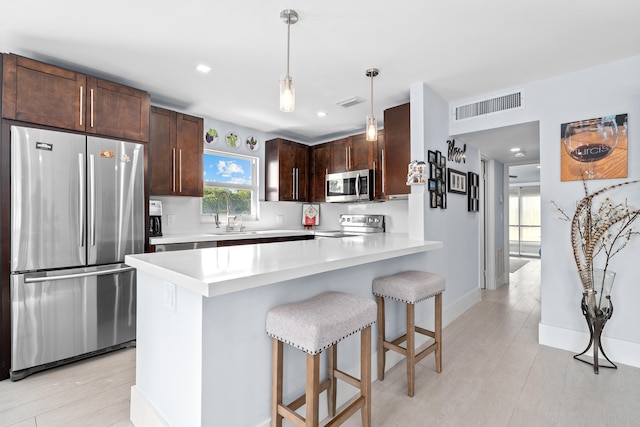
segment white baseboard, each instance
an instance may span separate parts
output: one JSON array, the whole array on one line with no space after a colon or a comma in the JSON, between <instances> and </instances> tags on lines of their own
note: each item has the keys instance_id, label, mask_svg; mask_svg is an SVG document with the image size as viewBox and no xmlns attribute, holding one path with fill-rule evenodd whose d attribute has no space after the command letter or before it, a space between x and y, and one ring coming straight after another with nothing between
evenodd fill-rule
<instances>
[{"instance_id":1,"label":"white baseboard","mask_svg":"<svg viewBox=\"0 0 640 427\"><path fill-rule=\"evenodd\" d=\"M582 352L585 348L589 341L589 333L551 326L539 323L539 344L578 353ZM602 343L607 355L613 362L640 368L640 343L638 343L602 336ZM589 354L593 354L591 348Z\"/></svg>"},{"instance_id":2,"label":"white baseboard","mask_svg":"<svg viewBox=\"0 0 640 427\"><path fill-rule=\"evenodd\" d=\"M130 420L135 427L171 427L165 421L155 408L141 392L134 386L131 387L130 410Z\"/></svg>"}]
</instances>

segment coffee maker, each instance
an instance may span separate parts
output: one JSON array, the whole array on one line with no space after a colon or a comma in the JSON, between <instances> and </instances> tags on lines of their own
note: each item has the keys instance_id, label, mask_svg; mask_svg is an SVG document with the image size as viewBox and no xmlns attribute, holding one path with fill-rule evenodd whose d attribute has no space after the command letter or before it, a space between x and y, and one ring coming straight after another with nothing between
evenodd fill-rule
<instances>
[{"instance_id":1,"label":"coffee maker","mask_svg":"<svg viewBox=\"0 0 640 427\"><path fill-rule=\"evenodd\" d=\"M162 236L162 227L161 223L162 209L162 202L157 200L149 200L149 227L150 225L149 234L150 237L158 237Z\"/></svg>"}]
</instances>

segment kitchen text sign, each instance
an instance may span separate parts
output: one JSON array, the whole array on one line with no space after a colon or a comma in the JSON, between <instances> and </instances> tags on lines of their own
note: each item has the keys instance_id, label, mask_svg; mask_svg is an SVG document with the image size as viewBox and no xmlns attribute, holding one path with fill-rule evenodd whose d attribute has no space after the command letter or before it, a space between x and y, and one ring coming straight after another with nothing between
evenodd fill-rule
<instances>
[{"instance_id":1,"label":"kitchen text sign","mask_svg":"<svg viewBox=\"0 0 640 427\"><path fill-rule=\"evenodd\" d=\"M455 146L455 141L456 140L452 139L447 141L448 148L447 157L447 161L454 161L458 163L466 163L466 144L464 144L462 148Z\"/></svg>"}]
</instances>

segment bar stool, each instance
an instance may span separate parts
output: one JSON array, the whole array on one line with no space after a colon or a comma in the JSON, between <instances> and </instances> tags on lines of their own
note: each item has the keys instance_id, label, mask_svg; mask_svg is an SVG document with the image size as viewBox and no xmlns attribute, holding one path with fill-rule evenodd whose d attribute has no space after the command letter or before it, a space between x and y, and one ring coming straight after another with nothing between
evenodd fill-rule
<instances>
[{"instance_id":1,"label":"bar stool","mask_svg":"<svg viewBox=\"0 0 640 427\"><path fill-rule=\"evenodd\" d=\"M370 426L371 410L371 325L376 321L376 304L372 300L340 292L328 292L306 300L277 307L268 312L266 322L266 332L272 339L272 410L271 427L282 427L283 417L299 426L318 426L318 414L319 396L323 391L328 390L328 410L333 423L340 424L360 409L362 413L362 425L366 427ZM306 393L287 405L283 404L283 342L291 345L307 353L306 358ZM360 358L361 371L359 380L337 369L337 343L347 337L361 331ZM360 389L360 396L336 416L336 379L340 379ZM320 353L328 348L328 378L321 383L319 374L320 362ZM295 411L306 403L306 418L302 418Z\"/></svg>"},{"instance_id":2,"label":"bar stool","mask_svg":"<svg viewBox=\"0 0 640 427\"><path fill-rule=\"evenodd\" d=\"M376 296L377 308L378 334L378 380L383 381L385 368L386 352L392 350L406 356L408 392L409 397L414 397L415 365L430 353L435 352L436 370L439 374L442 370L441 359L442 345L441 341L442 319L442 294L446 286L445 278L430 272L418 271L405 271L397 274L373 279L372 293ZM406 303L406 333L392 341L387 341L385 334L385 314L384 297ZM433 332L415 325L415 304L435 295L435 327ZM416 353L415 342L415 332L434 338L434 342L425 348ZM406 340L406 348L398 345Z\"/></svg>"}]
</instances>

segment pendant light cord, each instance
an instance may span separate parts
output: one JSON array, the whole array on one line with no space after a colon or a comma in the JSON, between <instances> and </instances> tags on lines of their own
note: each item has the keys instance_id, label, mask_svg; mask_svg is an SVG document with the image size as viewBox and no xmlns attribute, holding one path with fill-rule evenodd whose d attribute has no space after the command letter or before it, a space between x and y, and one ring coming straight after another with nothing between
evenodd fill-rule
<instances>
[{"instance_id":1,"label":"pendant light cord","mask_svg":"<svg viewBox=\"0 0 640 427\"><path fill-rule=\"evenodd\" d=\"M287 36L287 69L286 76L289 77L289 72L290 52L290 33L291 17L291 13L289 13L287 19L287 25L288 29Z\"/></svg>"},{"instance_id":2,"label":"pendant light cord","mask_svg":"<svg viewBox=\"0 0 640 427\"><path fill-rule=\"evenodd\" d=\"M371 76L371 111L371 116L373 117L374 113L373 115L373 78L374 76L372 71Z\"/></svg>"}]
</instances>

